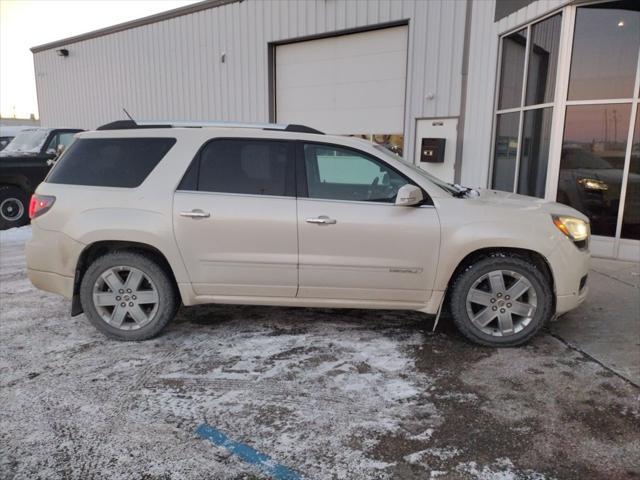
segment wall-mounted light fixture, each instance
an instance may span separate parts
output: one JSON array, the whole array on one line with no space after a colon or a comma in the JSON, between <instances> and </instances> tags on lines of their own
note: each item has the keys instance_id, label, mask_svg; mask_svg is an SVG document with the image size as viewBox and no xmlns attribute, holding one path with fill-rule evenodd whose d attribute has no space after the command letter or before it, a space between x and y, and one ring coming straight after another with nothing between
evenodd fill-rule
<instances>
[{"instance_id":1,"label":"wall-mounted light fixture","mask_svg":"<svg viewBox=\"0 0 640 480\"><path fill-rule=\"evenodd\" d=\"M59 49L55 51L58 56L64 57L68 57L69 55L69 50L67 49Z\"/></svg>"}]
</instances>

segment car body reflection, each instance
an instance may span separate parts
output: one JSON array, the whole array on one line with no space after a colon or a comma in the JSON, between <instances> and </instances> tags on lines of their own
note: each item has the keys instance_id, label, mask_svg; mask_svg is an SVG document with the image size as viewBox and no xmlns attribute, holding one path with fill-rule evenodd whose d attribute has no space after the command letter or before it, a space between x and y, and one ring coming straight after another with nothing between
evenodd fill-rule
<instances>
[{"instance_id":1,"label":"car body reflection","mask_svg":"<svg viewBox=\"0 0 640 480\"><path fill-rule=\"evenodd\" d=\"M612 150L605 150L589 151L586 146L577 144L563 146L557 198L558 202L569 205L583 212L590 218L592 233L597 235L614 236L620 203L624 157L624 151ZM630 172L629 177L625 221L639 228L640 224L640 206L637 201L640 196L631 193L640 191L640 174Z\"/></svg>"}]
</instances>

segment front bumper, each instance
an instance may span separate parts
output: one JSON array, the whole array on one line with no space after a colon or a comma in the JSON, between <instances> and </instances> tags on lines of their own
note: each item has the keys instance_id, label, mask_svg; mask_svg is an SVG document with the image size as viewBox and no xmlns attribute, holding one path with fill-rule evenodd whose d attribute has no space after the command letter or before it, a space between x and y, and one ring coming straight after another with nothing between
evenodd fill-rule
<instances>
[{"instance_id":1,"label":"front bumper","mask_svg":"<svg viewBox=\"0 0 640 480\"><path fill-rule=\"evenodd\" d=\"M555 286L556 302L556 315L560 315L569 311L579 306L585 299L589 290L586 278L588 274L590 266L590 254L588 250L580 250L568 239L561 239L559 245L547 258L553 274Z\"/></svg>"}]
</instances>

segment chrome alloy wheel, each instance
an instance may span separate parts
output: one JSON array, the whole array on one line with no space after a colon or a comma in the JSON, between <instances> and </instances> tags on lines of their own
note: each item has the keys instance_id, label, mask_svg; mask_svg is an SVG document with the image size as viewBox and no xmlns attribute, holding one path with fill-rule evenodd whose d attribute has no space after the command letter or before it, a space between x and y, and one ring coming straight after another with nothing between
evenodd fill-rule
<instances>
[{"instance_id":1,"label":"chrome alloy wheel","mask_svg":"<svg viewBox=\"0 0 640 480\"><path fill-rule=\"evenodd\" d=\"M0 215L4 220L9 221L14 221L19 219L23 216L25 209L23 203L19 199L15 198L5 198L0 204Z\"/></svg>"},{"instance_id":2,"label":"chrome alloy wheel","mask_svg":"<svg viewBox=\"0 0 640 480\"><path fill-rule=\"evenodd\" d=\"M508 270L496 270L485 274L475 281L467 294L466 301L466 308L471 322L485 334L501 337L516 334L524 329L533 320L537 307L537 297L534 287L528 279L519 273Z\"/></svg>"},{"instance_id":3,"label":"chrome alloy wheel","mask_svg":"<svg viewBox=\"0 0 640 480\"><path fill-rule=\"evenodd\" d=\"M158 311L159 299L158 291L152 280L140 270L132 267L122 266L110 268L101 274L96 281L93 288L93 301L96 311L105 322L115 328L122 330L137 330L150 323Z\"/></svg>"}]
</instances>

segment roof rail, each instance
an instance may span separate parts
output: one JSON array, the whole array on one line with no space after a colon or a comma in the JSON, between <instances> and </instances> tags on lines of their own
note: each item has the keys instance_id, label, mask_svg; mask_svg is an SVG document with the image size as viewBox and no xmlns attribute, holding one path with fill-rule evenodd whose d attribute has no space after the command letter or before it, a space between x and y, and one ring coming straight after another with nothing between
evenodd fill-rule
<instances>
[{"instance_id":1,"label":"roof rail","mask_svg":"<svg viewBox=\"0 0 640 480\"><path fill-rule=\"evenodd\" d=\"M151 128L171 128L171 125L167 124L141 124L136 122L132 120L119 120L97 127L96 130L123 130L128 129Z\"/></svg>"},{"instance_id":2,"label":"roof rail","mask_svg":"<svg viewBox=\"0 0 640 480\"><path fill-rule=\"evenodd\" d=\"M324 134L323 132L304 125L290 124L289 125L269 123L251 123L218 121L212 122L184 121L146 121L118 120L98 127L97 130L114 130L144 128L163 128L180 127L193 128L210 127L233 128L246 128L270 130L284 131L301 133Z\"/></svg>"},{"instance_id":3,"label":"roof rail","mask_svg":"<svg viewBox=\"0 0 640 480\"><path fill-rule=\"evenodd\" d=\"M161 121L136 121L137 125L144 126L154 124L165 124L174 127L185 127L189 128L210 127L233 128L248 128L259 129L270 128L276 130L286 130L286 125L266 123L233 122L219 121L181 121L163 120Z\"/></svg>"}]
</instances>

